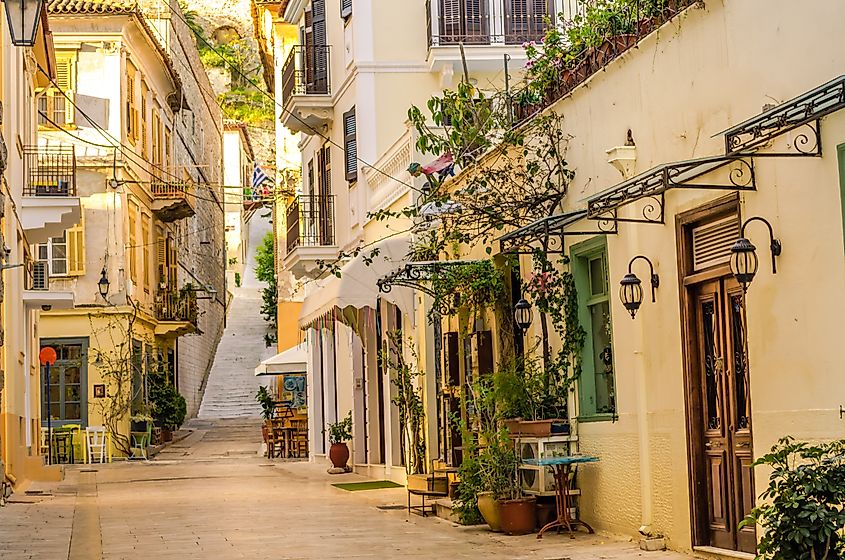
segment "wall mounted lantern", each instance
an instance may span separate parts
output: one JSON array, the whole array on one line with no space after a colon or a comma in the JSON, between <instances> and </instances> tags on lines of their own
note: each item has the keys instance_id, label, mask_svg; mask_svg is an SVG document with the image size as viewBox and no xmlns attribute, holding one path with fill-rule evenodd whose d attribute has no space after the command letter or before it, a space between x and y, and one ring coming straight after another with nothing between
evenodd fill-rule
<instances>
[{"instance_id":1,"label":"wall mounted lantern","mask_svg":"<svg viewBox=\"0 0 845 560\"><path fill-rule=\"evenodd\" d=\"M105 299L109 293L109 289L110 283L107 277L106 270L107 269L103 268L101 273L101 277L98 282L98 287L100 295Z\"/></svg>"},{"instance_id":2,"label":"wall mounted lantern","mask_svg":"<svg viewBox=\"0 0 845 560\"><path fill-rule=\"evenodd\" d=\"M533 316L531 304L522 298L515 304L514 314L514 318L517 325L523 334L526 333L532 322Z\"/></svg>"},{"instance_id":3,"label":"wall mounted lantern","mask_svg":"<svg viewBox=\"0 0 845 560\"><path fill-rule=\"evenodd\" d=\"M4 0L5 8L12 44L18 47L34 47L37 32L43 7L43 0Z\"/></svg>"},{"instance_id":4,"label":"wall mounted lantern","mask_svg":"<svg viewBox=\"0 0 845 560\"><path fill-rule=\"evenodd\" d=\"M782 243L774 237L772 225L763 217L751 217L742 224L740 232L740 237L731 248L730 268L733 274L742 287L744 292L747 291L749 285L757 273L759 263L755 246L745 237L745 228L753 221L760 221L767 226L770 237L770 249L772 257L772 272L776 275L776 258L782 254Z\"/></svg>"},{"instance_id":5,"label":"wall mounted lantern","mask_svg":"<svg viewBox=\"0 0 845 560\"><path fill-rule=\"evenodd\" d=\"M628 274L624 276L620 283L620 297L625 308L630 312L633 320L642 303L643 297L642 282L632 271L632 264L639 259L645 260L649 264L650 270L650 280L652 291L652 303L656 302L656 290L659 286L659 276L654 273L654 268L652 262L646 257L642 255L637 255L629 263Z\"/></svg>"}]
</instances>

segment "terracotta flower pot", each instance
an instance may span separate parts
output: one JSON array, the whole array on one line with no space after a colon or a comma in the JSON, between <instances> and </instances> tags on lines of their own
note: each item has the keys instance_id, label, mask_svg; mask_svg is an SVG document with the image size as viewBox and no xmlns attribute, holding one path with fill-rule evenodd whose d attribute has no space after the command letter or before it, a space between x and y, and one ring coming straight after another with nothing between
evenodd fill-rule
<instances>
[{"instance_id":1,"label":"terracotta flower pot","mask_svg":"<svg viewBox=\"0 0 845 560\"><path fill-rule=\"evenodd\" d=\"M540 437L545 437L551 435L551 427L554 420L548 420L526 421L520 421L519 432L520 434L525 436Z\"/></svg>"},{"instance_id":2,"label":"terracotta flower pot","mask_svg":"<svg viewBox=\"0 0 845 560\"><path fill-rule=\"evenodd\" d=\"M268 441L269 430L267 424L265 423L263 424L262 425L262 434L263 442L266 444Z\"/></svg>"},{"instance_id":3,"label":"terracotta flower pot","mask_svg":"<svg viewBox=\"0 0 845 560\"><path fill-rule=\"evenodd\" d=\"M350 452L346 442L342 443L333 443L330 448L329 453L329 457L334 468L346 468L347 463L350 456Z\"/></svg>"},{"instance_id":4,"label":"terracotta flower pot","mask_svg":"<svg viewBox=\"0 0 845 560\"><path fill-rule=\"evenodd\" d=\"M536 510L536 498L532 496L513 500L498 500L501 523L501 528L503 532L509 535L522 535L532 533L536 528L537 521Z\"/></svg>"},{"instance_id":5,"label":"terracotta flower pot","mask_svg":"<svg viewBox=\"0 0 845 560\"><path fill-rule=\"evenodd\" d=\"M635 46L637 41L636 35L632 34L621 34L613 37L612 40L615 52L617 56L622 53Z\"/></svg>"},{"instance_id":6,"label":"terracotta flower pot","mask_svg":"<svg viewBox=\"0 0 845 560\"><path fill-rule=\"evenodd\" d=\"M480 492L477 497L478 503L478 508L482 516L493 532L501 532L501 517L499 503L493 496L492 492Z\"/></svg>"}]
</instances>

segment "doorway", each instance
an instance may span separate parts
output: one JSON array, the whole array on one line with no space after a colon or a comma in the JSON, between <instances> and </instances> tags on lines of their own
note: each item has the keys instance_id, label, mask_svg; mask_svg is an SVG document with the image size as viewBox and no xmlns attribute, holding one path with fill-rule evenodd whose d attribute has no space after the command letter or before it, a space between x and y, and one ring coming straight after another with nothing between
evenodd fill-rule
<instances>
[{"instance_id":1,"label":"doorway","mask_svg":"<svg viewBox=\"0 0 845 560\"><path fill-rule=\"evenodd\" d=\"M756 531L753 525L739 530L739 524L750 512L755 502L753 468L752 427L744 293L731 274L728 263L731 245L738 236L739 219L735 199L679 217L684 301L685 378L693 536L693 544L751 553L756 551Z\"/></svg>"}]
</instances>

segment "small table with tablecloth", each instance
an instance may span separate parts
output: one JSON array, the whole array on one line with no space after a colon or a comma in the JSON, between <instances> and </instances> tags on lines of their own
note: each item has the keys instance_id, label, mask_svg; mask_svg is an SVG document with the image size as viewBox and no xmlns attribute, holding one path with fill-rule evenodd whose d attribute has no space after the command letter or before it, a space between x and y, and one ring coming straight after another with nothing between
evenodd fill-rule
<instances>
[{"instance_id":1,"label":"small table with tablecloth","mask_svg":"<svg viewBox=\"0 0 845 560\"><path fill-rule=\"evenodd\" d=\"M572 466L584 463L591 463L599 461L598 457L583 455L572 455L537 459L524 459L523 463L527 465L546 467L552 467L554 473L556 494L555 492L557 519L542 527L538 535L539 540L547 530L555 528L565 528L570 532L570 537L574 538L573 527L582 526L591 534L595 531L585 522L570 515L570 499L569 495L572 478Z\"/></svg>"}]
</instances>

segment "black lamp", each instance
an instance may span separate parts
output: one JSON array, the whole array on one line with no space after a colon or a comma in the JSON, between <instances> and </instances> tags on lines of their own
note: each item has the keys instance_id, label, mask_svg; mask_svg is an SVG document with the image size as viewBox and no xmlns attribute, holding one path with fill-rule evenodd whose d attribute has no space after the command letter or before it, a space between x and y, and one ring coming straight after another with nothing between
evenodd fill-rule
<instances>
[{"instance_id":1,"label":"black lamp","mask_svg":"<svg viewBox=\"0 0 845 560\"><path fill-rule=\"evenodd\" d=\"M747 291L749 285L758 271L759 262L756 252L756 247L745 237L745 228L753 221L760 221L767 226L770 236L770 249L772 257L772 268L773 274L777 274L776 265L776 258L782 254L782 243L774 237L772 225L763 217L751 217L741 225L740 237L731 248L730 268L737 281L742 285L744 291Z\"/></svg>"},{"instance_id":2,"label":"black lamp","mask_svg":"<svg viewBox=\"0 0 845 560\"><path fill-rule=\"evenodd\" d=\"M652 302L656 302L656 290L659 286L659 276L654 273L654 268L652 262L646 257L642 255L637 255L629 262L628 273L623 278L620 283L620 297L624 306L634 318L642 303L643 299L642 281L632 272L632 266L635 261L639 259L645 260L649 264L650 270L650 279L652 291Z\"/></svg>"},{"instance_id":3,"label":"black lamp","mask_svg":"<svg viewBox=\"0 0 845 560\"><path fill-rule=\"evenodd\" d=\"M34 47L36 36L43 7L43 0L4 0L5 8L12 44L19 47Z\"/></svg>"},{"instance_id":4,"label":"black lamp","mask_svg":"<svg viewBox=\"0 0 845 560\"><path fill-rule=\"evenodd\" d=\"M514 318L517 325L523 333L526 333L532 322L533 317L531 304L522 298L515 304L514 314Z\"/></svg>"},{"instance_id":5,"label":"black lamp","mask_svg":"<svg viewBox=\"0 0 845 560\"><path fill-rule=\"evenodd\" d=\"M98 282L98 287L100 295L105 299L108 295L110 283L107 277L106 270L104 267L101 274L101 277Z\"/></svg>"}]
</instances>

